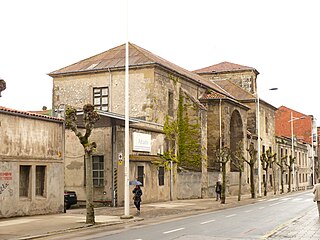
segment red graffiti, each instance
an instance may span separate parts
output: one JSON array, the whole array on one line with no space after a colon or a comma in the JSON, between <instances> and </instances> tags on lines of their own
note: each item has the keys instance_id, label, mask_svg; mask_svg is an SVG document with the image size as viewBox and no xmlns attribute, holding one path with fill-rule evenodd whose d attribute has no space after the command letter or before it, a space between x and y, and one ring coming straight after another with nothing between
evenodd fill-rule
<instances>
[{"instance_id":1,"label":"red graffiti","mask_svg":"<svg viewBox=\"0 0 320 240\"><path fill-rule=\"evenodd\" d=\"M10 172L0 172L0 180L12 180L12 173Z\"/></svg>"}]
</instances>

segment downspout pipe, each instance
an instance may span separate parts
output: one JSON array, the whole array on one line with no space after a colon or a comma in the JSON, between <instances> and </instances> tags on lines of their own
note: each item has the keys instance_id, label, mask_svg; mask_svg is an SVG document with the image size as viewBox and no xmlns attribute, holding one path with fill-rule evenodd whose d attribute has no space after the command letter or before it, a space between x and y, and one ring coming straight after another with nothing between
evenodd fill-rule
<instances>
[{"instance_id":1,"label":"downspout pipe","mask_svg":"<svg viewBox=\"0 0 320 240\"><path fill-rule=\"evenodd\" d=\"M112 112L112 99L111 95L112 91L112 74L109 67L106 69L108 69L109 75L109 89L108 93L109 97L109 101L108 106L109 112Z\"/></svg>"}]
</instances>

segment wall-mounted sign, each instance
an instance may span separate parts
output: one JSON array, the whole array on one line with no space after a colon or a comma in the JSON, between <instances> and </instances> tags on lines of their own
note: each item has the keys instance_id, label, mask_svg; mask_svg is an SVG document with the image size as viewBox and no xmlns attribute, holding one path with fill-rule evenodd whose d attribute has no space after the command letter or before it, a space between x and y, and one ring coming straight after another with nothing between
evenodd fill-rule
<instances>
[{"instance_id":1,"label":"wall-mounted sign","mask_svg":"<svg viewBox=\"0 0 320 240\"><path fill-rule=\"evenodd\" d=\"M119 153L118 156L118 165L122 165L123 163L123 157L122 153Z\"/></svg>"},{"instance_id":2,"label":"wall-mounted sign","mask_svg":"<svg viewBox=\"0 0 320 240\"><path fill-rule=\"evenodd\" d=\"M133 150L136 151L151 152L151 134L147 134L135 132L133 132Z\"/></svg>"}]
</instances>

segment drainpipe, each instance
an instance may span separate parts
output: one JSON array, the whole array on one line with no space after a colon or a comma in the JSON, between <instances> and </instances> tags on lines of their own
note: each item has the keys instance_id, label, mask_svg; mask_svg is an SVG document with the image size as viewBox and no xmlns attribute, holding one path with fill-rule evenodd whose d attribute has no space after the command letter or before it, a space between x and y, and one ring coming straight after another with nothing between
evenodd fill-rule
<instances>
[{"instance_id":1,"label":"drainpipe","mask_svg":"<svg viewBox=\"0 0 320 240\"><path fill-rule=\"evenodd\" d=\"M113 118L111 121L112 123L112 154L111 152L112 160L112 206L115 207L118 205L117 202L117 174L115 174L115 171L118 171L117 166L116 145L116 127L114 124Z\"/></svg>"},{"instance_id":2,"label":"drainpipe","mask_svg":"<svg viewBox=\"0 0 320 240\"><path fill-rule=\"evenodd\" d=\"M112 99L111 94L112 90L111 92L112 84L112 74L109 67L106 69L108 69L109 75L109 89L108 93L109 97L109 101L108 106L109 112L112 112Z\"/></svg>"}]
</instances>

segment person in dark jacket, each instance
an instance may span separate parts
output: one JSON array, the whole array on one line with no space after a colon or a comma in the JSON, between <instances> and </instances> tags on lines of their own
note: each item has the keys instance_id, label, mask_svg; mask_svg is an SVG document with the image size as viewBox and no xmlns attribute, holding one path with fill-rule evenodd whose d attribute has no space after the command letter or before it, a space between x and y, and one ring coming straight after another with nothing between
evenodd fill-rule
<instances>
[{"instance_id":1,"label":"person in dark jacket","mask_svg":"<svg viewBox=\"0 0 320 240\"><path fill-rule=\"evenodd\" d=\"M216 201L221 200L221 198L222 186L220 181L217 181L216 184L215 188L216 196Z\"/></svg>"},{"instance_id":2,"label":"person in dark jacket","mask_svg":"<svg viewBox=\"0 0 320 240\"><path fill-rule=\"evenodd\" d=\"M140 212L140 207L141 201L142 191L140 187L141 186L135 185L137 186L133 189L132 193L133 191L134 196L133 198L135 207L137 208L137 213L139 216Z\"/></svg>"}]
</instances>

